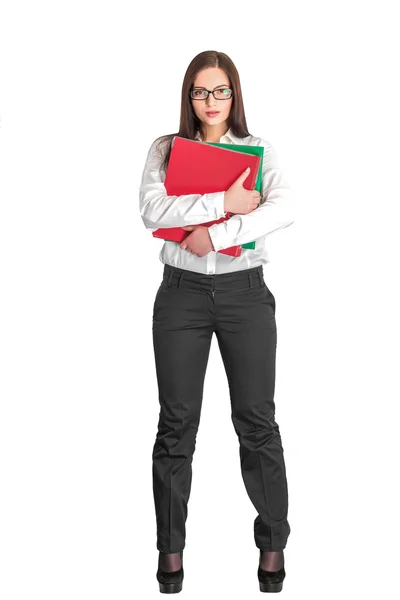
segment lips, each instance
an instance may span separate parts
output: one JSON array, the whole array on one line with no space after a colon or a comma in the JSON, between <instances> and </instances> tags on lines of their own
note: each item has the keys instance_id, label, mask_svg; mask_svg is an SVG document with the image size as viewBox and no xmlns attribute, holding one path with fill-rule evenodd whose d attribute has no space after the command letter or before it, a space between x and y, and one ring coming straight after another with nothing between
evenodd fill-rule
<instances>
[{"instance_id":1,"label":"lips","mask_svg":"<svg viewBox=\"0 0 400 600\"><path fill-rule=\"evenodd\" d=\"M206 112L206 115L210 117L217 116L219 113L219 111L208 111L210 112Z\"/></svg>"}]
</instances>

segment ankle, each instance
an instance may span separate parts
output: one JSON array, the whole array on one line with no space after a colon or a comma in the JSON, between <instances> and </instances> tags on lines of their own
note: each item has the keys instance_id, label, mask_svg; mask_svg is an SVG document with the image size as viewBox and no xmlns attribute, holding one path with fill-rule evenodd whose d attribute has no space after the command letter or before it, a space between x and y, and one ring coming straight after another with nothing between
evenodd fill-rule
<instances>
[{"instance_id":1,"label":"ankle","mask_svg":"<svg viewBox=\"0 0 400 600\"><path fill-rule=\"evenodd\" d=\"M182 563L181 552L173 553L165 553L159 550L159 567L162 571L169 572L178 571L182 567Z\"/></svg>"},{"instance_id":2,"label":"ankle","mask_svg":"<svg viewBox=\"0 0 400 600\"><path fill-rule=\"evenodd\" d=\"M280 570L284 565L284 556L283 549L279 551L261 551L260 556L260 566L262 570L274 572Z\"/></svg>"}]
</instances>

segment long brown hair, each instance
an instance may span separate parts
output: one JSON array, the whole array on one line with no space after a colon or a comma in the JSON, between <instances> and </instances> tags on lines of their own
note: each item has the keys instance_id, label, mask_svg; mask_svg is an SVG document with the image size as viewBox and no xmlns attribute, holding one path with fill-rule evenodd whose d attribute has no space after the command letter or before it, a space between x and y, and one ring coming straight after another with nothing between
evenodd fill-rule
<instances>
[{"instance_id":1,"label":"long brown hair","mask_svg":"<svg viewBox=\"0 0 400 600\"><path fill-rule=\"evenodd\" d=\"M204 51L193 58L186 71L183 81L182 88L180 122L179 131L175 133L162 136L155 141L159 141L157 148L165 144L164 148L165 156L160 168L166 171L169 161L173 137L178 136L189 139L195 139L196 133L199 128L202 132L202 124L196 115L191 104L190 94L190 90L193 85L198 72L205 68L212 67L216 67L220 68L225 72L229 79L229 84L233 92L231 109L227 121L228 127L236 137L242 138L251 134L248 131L245 116L239 74L232 60L225 53L214 51Z\"/></svg>"}]
</instances>

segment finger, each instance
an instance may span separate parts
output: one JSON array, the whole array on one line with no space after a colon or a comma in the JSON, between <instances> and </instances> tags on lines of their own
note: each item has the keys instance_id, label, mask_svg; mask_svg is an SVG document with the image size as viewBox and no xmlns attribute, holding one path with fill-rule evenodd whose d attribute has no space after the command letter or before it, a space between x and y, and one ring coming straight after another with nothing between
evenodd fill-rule
<instances>
[{"instance_id":1,"label":"finger","mask_svg":"<svg viewBox=\"0 0 400 600\"><path fill-rule=\"evenodd\" d=\"M244 181L248 176L250 173L250 168L248 168L239 176L238 180L240 183L244 182Z\"/></svg>"}]
</instances>

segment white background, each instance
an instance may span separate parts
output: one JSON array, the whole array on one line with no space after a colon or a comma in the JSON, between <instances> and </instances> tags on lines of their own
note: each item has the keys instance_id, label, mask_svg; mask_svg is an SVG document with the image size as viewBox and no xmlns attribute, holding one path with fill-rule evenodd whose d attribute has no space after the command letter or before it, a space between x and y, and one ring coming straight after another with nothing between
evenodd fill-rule
<instances>
[{"instance_id":1,"label":"white background","mask_svg":"<svg viewBox=\"0 0 400 600\"><path fill-rule=\"evenodd\" d=\"M0 23L1 203L0 226L1 343L0 492L1 599L98 599L158 598L156 532L152 487L151 456L159 411L151 328L153 302L163 273L159 255L162 243L145 228L139 214L138 191L147 151L155 137L178 131L181 87L185 70L195 55L210 48L229 54L239 71L249 131L272 142L296 198L296 224L270 237L270 262L264 269L265 280L275 296L278 333L276 416L282 435L288 480L290 537L285 551L286 578L283 592L287 598L349 598L369 591L383 598L397 598L398 518L398 427L399 301L398 186L399 160L398 22L394 17L395 2L189 2L14 2L2 2ZM202 416L197 439L188 516L183 597L194 599L212 596L259 597L257 570L259 556L253 537L254 510L241 479L238 442L231 422L227 379L214 335L205 383Z\"/></svg>"}]
</instances>

